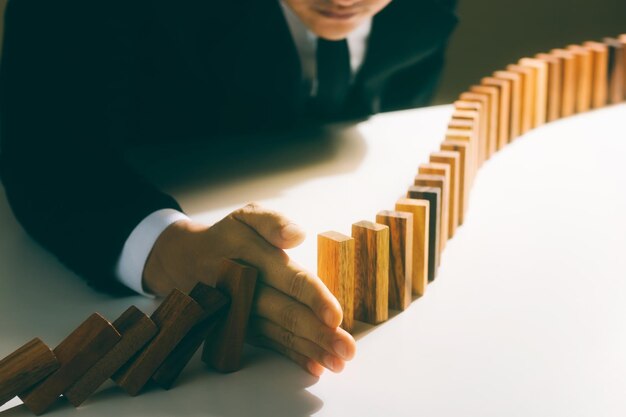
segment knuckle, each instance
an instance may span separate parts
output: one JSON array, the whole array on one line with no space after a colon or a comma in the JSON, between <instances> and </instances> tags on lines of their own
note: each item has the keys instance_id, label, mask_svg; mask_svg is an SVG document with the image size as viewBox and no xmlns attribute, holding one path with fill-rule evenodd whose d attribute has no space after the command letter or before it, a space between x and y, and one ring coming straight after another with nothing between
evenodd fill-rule
<instances>
[{"instance_id":1,"label":"knuckle","mask_svg":"<svg viewBox=\"0 0 626 417\"><path fill-rule=\"evenodd\" d=\"M315 333L313 342L317 345L320 346L326 346L327 334L321 329L316 332Z\"/></svg>"},{"instance_id":2,"label":"knuckle","mask_svg":"<svg viewBox=\"0 0 626 417\"><path fill-rule=\"evenodd\" d=\"M306 288L308 284L309 280L307 273L304 271L299 271L294 274L291 280L289 287L289 295L296 299L301 300L304 294Z\"/></svg>"},{"instance_id":3,"label":"knuckle","mask_svg":"<svg viewBox=\"0 0 626 417\"><path fill-rule=\"evenodd\" d=\"M293 350L295 342L295 338L294 334L288 331L283 331L280 337L282 346L283 346L288 349Z\"/></svg>"},{"instance_id":4,"label":"knuckle","mask_svg":"<svg viewBox=\"0 0 626 417\"><path fill-rule=\"evenodd\" d=\"M293 333L297 327L299 322L299 318L296 309L296 305L293 303L291 303L282 309L280 316L280 320L282 327L283 327Z\"/></svg>"}]
</instances>

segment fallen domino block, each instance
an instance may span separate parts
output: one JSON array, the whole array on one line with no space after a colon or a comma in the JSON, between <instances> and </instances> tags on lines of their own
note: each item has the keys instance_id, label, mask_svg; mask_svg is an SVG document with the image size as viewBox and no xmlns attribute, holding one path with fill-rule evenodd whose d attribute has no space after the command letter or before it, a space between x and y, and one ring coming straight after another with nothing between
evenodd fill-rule
<instances>
[{"instance_id":1,"label":"fallen domino block","mask_svg":"<svg viewBox=\"0 0 626 417\"><path fill-rule=\"evenodd\" d=\"M413 239L412 248L412 271L411 278L413 295L424 296L429 279L429 274L434 278L436 271L436 261L434 258L436 252L429 252L431 234L429 229L430 225L430 204L428 200L403 198L397 201L395 207L396 211L410 213L413 217L412 221L413 227L412 235ZM432 242L433 247L438 243Z\"/></svg>"}]
</instances>

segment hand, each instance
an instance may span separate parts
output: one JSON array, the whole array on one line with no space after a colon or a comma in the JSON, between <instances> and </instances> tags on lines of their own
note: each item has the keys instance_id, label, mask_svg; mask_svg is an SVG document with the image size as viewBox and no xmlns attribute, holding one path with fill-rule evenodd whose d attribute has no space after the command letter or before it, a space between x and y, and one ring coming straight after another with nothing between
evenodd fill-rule
<instances>
[{"instance_id":1,"label":"hand","mask_svg":"<svg viewBox=\"0 0 626 417\"><path fill-rule=\"evenodd\" d=\"M342 311L336 299L319 278L305 270L290 259L283 249L293 248L304 240L304 231L280 214L260 207L254 203L235 211L211 227L188 221L179 221L168 227L158 239L146 263L143 280L144 289L163 296L175 288L188 292L199 280L213 286L209 278L222 258L239 259L259 269L259 278L249 324L248 341L255 345L272 349L288 357L315 376L321 375L324 367L338 373L345 367L345 361L352 359L356 350L356 342L346 331L338 327L342 320Z\"/></svg>"}]
</instances>

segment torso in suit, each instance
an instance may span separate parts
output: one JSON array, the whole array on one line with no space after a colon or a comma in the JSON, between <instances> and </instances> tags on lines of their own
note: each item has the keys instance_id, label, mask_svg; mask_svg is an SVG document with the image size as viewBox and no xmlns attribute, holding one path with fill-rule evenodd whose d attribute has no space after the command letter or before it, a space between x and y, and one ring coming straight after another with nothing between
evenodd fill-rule
<instances>
[{"instance_id":1,"label":"torso in suit","mask_svg":"<svg viewBox=\"0 0 626 417\"><path fill-rule=\"evenodd\" d=\"M1 77L2 142L0 168L6 193L15 215L29 233L75 271L98 288L117 289L111 272L127 236L144 217L161 208L181 209L176 202L140 177L124 162L121 151L125 143L220 137L225 133L246 133L320 121L310 111L308 92L303 87L299 57L277 0L248 0L217 2L202 0L92 0L10 0L8 8ZM354 81L346 107L336 118L359 118L382 111L421 106L429 101L442 68L445 44L456 23L451 0L395 0L374 18L365 60Z\"/></svg>"}]
</instances>

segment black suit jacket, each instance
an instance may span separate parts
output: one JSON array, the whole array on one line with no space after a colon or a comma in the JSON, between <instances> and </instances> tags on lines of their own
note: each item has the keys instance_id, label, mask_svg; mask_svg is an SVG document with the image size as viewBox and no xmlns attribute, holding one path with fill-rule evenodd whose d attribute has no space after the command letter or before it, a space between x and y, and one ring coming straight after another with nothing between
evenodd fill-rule
<instances>
[{"instance_id":1,"label":"black suit jacket","mask_svg":"<svg viewBox=\"0 0 626 417\"><path fill-rule=\"evenodd\" d=\"M10 0L6 16L6 32L1 71L1 136L0 171L8 199L16 216L28 232L67 265L98 288L119 289L113 278L113 267L130 232L147 215L161 208L181 209L175 200L148 183L125 163L121 152L126 143L222 137L225 132L250 132L280 128L316 120L307 112L307 93L303 91L299 57L277 0L245 0L216 2L209 0ZM453 0L395 0L375 17L364 63L357 76L342 118L358 118L377 112L426 105L442 69L444 46L456 23Z\"/></svg>"}]
</instances>

